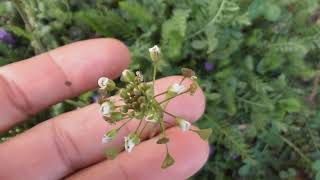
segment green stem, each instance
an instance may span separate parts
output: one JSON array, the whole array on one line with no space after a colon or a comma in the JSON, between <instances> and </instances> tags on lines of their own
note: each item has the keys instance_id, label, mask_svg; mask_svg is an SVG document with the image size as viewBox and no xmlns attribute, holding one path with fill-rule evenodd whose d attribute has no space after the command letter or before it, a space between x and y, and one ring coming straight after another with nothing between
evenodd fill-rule
<instances>
[{"instance_id":1,"label":"green stem","mask_svg":"<svg viewBox=\"0 0 320 180\"><path fill-rule=\"evenodd\" d=\"M129 121L124 122L121 126L117 128L118 131L123 127L129 122L133 119L131 118L129 119L127 120Z\"/></svg>"},{"instance_id":2,"label":"green stem","mask_svg":"<svg viewBox=\"0 0 320 180\"><path fill-rule=\"evenodd\" d=\"M165 91L165 92L160 93L154 96L154 98L165 94L169 91Z\"/></svg>"},{"instance_id":3,"label":"green stem","mask_svg":"<svg viewBox=\"0 0 320 180\"><path fill-rule=\"evenodd\" d=\"M187 77L183 77L179 83L180 86L182 83L186 78Z\"/></svg>"},{"instance_id":4,"label":"green stem","mask_svg":"<svg viewBox=\"0 0 320 180\"><path fill-rule=\"evenodd\" d=\"M141 119L138 126L137 127L135 131L136 134L141 125L143 120Z\"/></svg>"},{"instance_id":5,"label":"green stem","mask_svg":"<svg viewBox=\"0 0 320 180\"><path fill-rule=\"evenodd\" d=\"M157 62L154 62L153 71L153 94L155 91L155 82L157 71L157 64L158 66Z\"/></svg>"},{"instance_id":6,"label":"green stem","mask_svg":"<svg viewBox=\"0 0 320 180\"><path fill-rule=\"evenodd\" d=\"M144 130L148 124L150 122L146 122L143 127L139 134L139 138L141 136Z\"/></svg>"},{"instance_id":7,"label":"green stem","mask_svg":"<svg viewBox=\"0 0 320 180\"><path fill-rule=\"evenodd\" d=\"M221 3L219 8L217 12L213 18L204 26L196 32L192 34L188 37L186 38L189 39L190 39L203 32L206 28L212 24L214 24L217 20L218 18L221 14L224 8L226 1L227 0L223 0Z\"/></svg>"},{"instance_id":8,"label":"green stem","mask_svg":"<svg viewBox=\"0 0 320 180\"><path fill-rule=\"evenodd\" d=\"M304 155L299 148L288 139L285 137L281 135L278 136L287 144L295 151L300 155L302 159L304 159L307 163L311 164L312 162L309 158Z\"/></svg>"}]
</instances>

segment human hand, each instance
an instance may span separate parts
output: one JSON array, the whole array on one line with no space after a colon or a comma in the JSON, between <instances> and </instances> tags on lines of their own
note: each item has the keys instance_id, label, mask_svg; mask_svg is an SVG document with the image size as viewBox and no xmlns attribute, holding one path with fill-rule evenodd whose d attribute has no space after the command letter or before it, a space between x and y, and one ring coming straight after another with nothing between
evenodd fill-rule
<instances>
[{"instance_id":1,"label":"human hand","mask_svg":"<svg viewBox=\"0 0 320 180\"><path fill-rule=\"evenodd\" d=\"M114 127L105 122L98 111L99 105L93 104L86 107L63 114L46 121L27 131L5 142L0 145L0 179L8 180L13 179L30 179L34 180L59 179L63 178L70 179L112 179L155 180L172 179L176 180L185 179L192 175L202 167L208 156L208 144L199 138L197 134L190 132L181 132L177 127L171 127L166 131L170 139L169 146L170 152L177 162L167 169L161 169L161 164L165 155L165 148L155 143L156 138L146 139L130 153L123 152L114 160L105 159L103 153L106 148L121 146L123 142L123 137L138 125L134 121L124 128L116 139L111 144L102 144L101 139L104 133ZM111 78L117 78L130 62L130 55L128 49L119 41L112 39L94 39L71 44L34 57L30 59L5 66L0 68L0 132L7 130L14 125L49 106L65 99L76 96L83 92L96 88L98 77L105 76ZM167 106L168 111L192 121L196 120L202 115L205 105L204 95L199 89L194 96L182 95L171 101ZM156 91L161 92L174 82L178 82L182 77L173 76L160 79L156 83ZM165 116L166 121L174 121L169 116ZM124 122L119 122L114 126L118 126Z\"/></svg>"}]
</instances>

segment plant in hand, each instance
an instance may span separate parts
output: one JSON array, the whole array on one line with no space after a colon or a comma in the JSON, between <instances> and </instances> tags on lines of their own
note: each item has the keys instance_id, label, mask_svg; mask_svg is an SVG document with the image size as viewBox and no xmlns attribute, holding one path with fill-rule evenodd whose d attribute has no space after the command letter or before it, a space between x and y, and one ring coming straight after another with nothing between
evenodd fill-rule
<instances>
[{"instance_id":1,"label":"plant in hand","mask_svg":"<svg viewBox=\"0 0 320 180\"><path fill-rule=\"evenodd\" d=\"M124 148L129 153L133 151L134 147L141 142L141 136L149 123L154 125L150 133L157 133L158 129L157 127L160 127L160 136L156 143L165 145L166 151L166 155L161 167L166 168L174 164L175 160L170 154L167 144L170 140L166 134L165 129L166 123L164 120L164 114L171 116L175 119L175 124L180 127L182 131L192 131L198 134L202 139L207 140L211 133L211 129L202 129L198 130L191 127L191 123L182 117L177 116L171 113L166 111L166 107L170 100L182 95L185 94L193 95L196 91L198 87L197 78L191 69L182 68L182 79L178 82L171 84L166 91L156 94L154 87L158 64L161 58L160 55L160 49L157 45L149 49L150 54L153 64L153 82L146 82L142 74L138 71L135 73L127 69L123 71L120 80L126 85L123 87L118 87L113 80L106 77L102 77L98 80L99 90L101 95L99 102L101 106L100 111L106 122L113 124L121 120L126 119L126 121L120 126L105 133L102 139L102 143L108 143L115 139L119 131L131 121L139 121L138 125L135 131L128 134L124 139ZM113 159L120 150L114 149L107 149L106 154L108 158ZM120 98L120 103L116 102L107 96L115 90ZM182 84L186 79L190 79L193 82L187 87ZM164 96L164 100L158 101L156 98L160 96Z\"/></svg>"}]
</instances>

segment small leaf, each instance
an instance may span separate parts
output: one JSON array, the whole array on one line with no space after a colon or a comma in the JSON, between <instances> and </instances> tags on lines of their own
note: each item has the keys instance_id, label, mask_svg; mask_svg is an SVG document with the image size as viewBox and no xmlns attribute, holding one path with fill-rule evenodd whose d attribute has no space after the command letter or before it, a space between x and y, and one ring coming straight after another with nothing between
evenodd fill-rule
<instances>
[{"instance_id":1,"label":"small leaf","mask_svg":"<svg viewBox=\"0 0 320 180\"><path fill-rule=\"evenodd\" d=\"M171 166L175 163L175 161L172 156L168 153L167 152L165 159L162 164L161 168L164 169L165 169Z\"/></svg>"},{"instance_id":2,"label":"small leaf","mask_svg":"<svg viewBox=\"0 0 320 180\"><path fill-rule=\"evenodd\" d=\"M212 129L210 128L206 129L203 129L195 131L203 140L208 140L212 133Z\"/></svg>"},{"instance_id":3,"label":"small leaf","mask_svg":"<svg viewBox=\"0 0 320 180\"><path fill-rule=\"evenodd\" d=\"M165 137L160 138L157 142L157 144L165 144L169 142L169 139Z\"/></svg>"},{"instance_id":4,"label":"small leaf","mask_svg":"<svg viewBox=\"0 0 320 180\"><path fill-rule=\"evenodd\" d=\"M320 160L316 160L312 165L312 167L315 171L320 172Z\"/></svg>"},{"instance_id":5,"label":"small leaf","mask_svg":"<svg viewBox=\"0 0 320 180\"><path fill-rule=\"evenodd\" d=\"M106 155L107 159L111 160L115 159L117 155L118 155L120 151L118 149L114 148L108 148L105 152L105 157Z\"/></svg>"}]
</instances>

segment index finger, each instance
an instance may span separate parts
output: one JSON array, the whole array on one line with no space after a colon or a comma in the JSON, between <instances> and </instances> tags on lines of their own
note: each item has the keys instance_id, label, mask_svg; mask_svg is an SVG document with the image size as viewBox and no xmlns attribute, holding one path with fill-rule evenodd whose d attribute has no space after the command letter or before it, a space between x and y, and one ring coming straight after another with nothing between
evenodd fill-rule
<instances>
[{"instance_id":1,"label":"index finger","mask_svg":"<svg viewBox=\"0 0 320 180\"><path fill-rule=\"evenodd\" d=\"M127 67L130 61L130 55L126 46L118 40L109 39L98 39L82 41L71 44L34 57L29 59L5 66L0 68L0 116L2 120L0 122L0 132L7 129L31 115L36 113L43 109L64 99L76 96L85 91L95 88L97 79L102 76L106 76L110 78L115 78Z\"/></svg>"}]
</instances>

